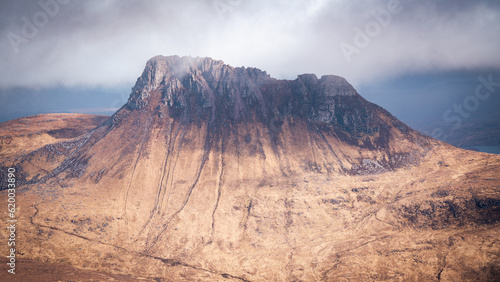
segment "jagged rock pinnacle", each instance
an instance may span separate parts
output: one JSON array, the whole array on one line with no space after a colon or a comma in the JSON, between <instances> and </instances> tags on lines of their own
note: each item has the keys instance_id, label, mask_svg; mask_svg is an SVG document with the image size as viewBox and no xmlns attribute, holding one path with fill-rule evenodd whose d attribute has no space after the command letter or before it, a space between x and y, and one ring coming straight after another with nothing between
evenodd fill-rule
<instances>
[{"instance_id":1,"label":"jagged rock pinnacle","mask_svg":"<svg viewBox=\"0 0 500 282\"><path fill-rule=\"evenodd\" d=\"M209 58L199 58L172 56L156 56L148 61L144 71L133 88L127 106L131 109L143 108L151 100L152 93L162 96L157 100L169 109L170 116L174 112L189 116L210 119L224 111L223 118L232 121L239 121L256 114L265 119L271 116L283 117L294 114L309 120L337 124L342 127L353 125L360 118L371 119L364 108L355 109L353 113L359 116L349 116L349 110L339 99L363 100L352 86L342 77L331 75L322 76L319 80L314 74L299 75L296 80L278 80L270 77L266 72L255 68L233 67L227 65L222 61ZM366 128L353 129L368 132ZM366 122L362 122L362 127L366 127Z\"/></svg>"}]
</instances>

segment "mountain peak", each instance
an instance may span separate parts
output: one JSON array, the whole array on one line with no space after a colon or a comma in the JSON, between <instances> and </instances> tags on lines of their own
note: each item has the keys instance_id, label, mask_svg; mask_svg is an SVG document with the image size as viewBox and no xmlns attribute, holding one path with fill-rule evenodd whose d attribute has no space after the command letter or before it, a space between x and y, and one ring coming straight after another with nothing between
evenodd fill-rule
<instances>
[{"instance_id":1,"label":"mountain peak","mask_svg":"<svg viewBox=\"0 0 500 282\"><path fill-rule=\"evenodd\" d=\"M156 56L148 61L142 74L133 88L127 105L114 115L113 120L116 124L131 111L137 112L146 120L159 119L164 120L158 124L165 124L172 119L187 126L206 124L209 136L220 136L228 126L236 128L240 126L263 126L271 135L273 142L279 142L279 135L283 133L285 126L294 126L299 122L324 138L323 134L334 136L341 143L373 150L388 150L383 155L386 162L393 162L377 167L387 169L409 162L391 159L395 149L390 142L396 138L408 138L414 140L421 139L418 133L414 132L383 109L363 99L345 78L334 75L324 75L319 78L314 74L301 74L294 80L279 80L271 77L266 72L256 68L233 67L211 58L168 56ZM425 144L424 138L418 144ZM251 133L248 138L254 138ZM340 171L344 170L341 165Z\"/></svg>"},{"instance_id":2,"label":"mountain peak","mask_svg":"<svg viewBox=\"0 0 500 282\"><path fill-rule=\"evenodd\" d=\"M287 91L287 95L294 96L298 95L298 101L309 98L322 100L326 97L341 96L357 96L356 90L342 77L331 75L325 75L319 79L313 74L307 74L299 75L297 79L292 81L272 79L266 72L256 68L234 67L227 65L223 61L210 58L169 56L160 56L152 58L148 61L142 75L138 79L136 84L133 88L128 104L131 109L140 108L149 102L152 92L160 93L162 97L158 99L165 104L179 108L191 108L195 107L212 108L216 106L218 99L224 106L236 107L233 118L237 119L247 114L240 112L259 104L262 113L265 117L268 113L266 101L280 102L274 101L277 97L272 93L265 93L276 87ZM187 97L191 95L196 96L195 102L188 106L193 100Z\"/></svg>"},{"instance_id":3,"label":"mountain peak","mask_svg":"<svg viewBox=\"0 0 500 282\"><path fill-rule=\"evenodd\" d=\"M183 56L181 57L177 55L166 56L158 55L150 59L149 59L146 65L146 69L148 66L159 67L164 66L176 68L183 67L183 70L187 70L190 68L196 68L205 69L210 66L215 64L216 65L224 65L224 62L220 60L215 60L209 57L199 57Z\"/></svg>"},{"instance_id":4,"label":"mountain peak","mask_svg":"<svg viewBox=\"0 0 500 282\"><path fill-rule=\"evenodd\" d=\"M348 83L346 79L342 77L334 75L325 75L320 78L319 83L322 88L322 92L329 96L342 95L349 96L353 96L357 94L356 91L352 85Z\"/></svg>"},{"instance_id":5,"label":"mountain peak","mask_svg":"<svg viewBox=\"0 0 500 282\"><path fill-rule=\"evenodd\" d=\"M167 79L173 77L180 79L182 79L189 74L196 76L211 69L219 69L225 64L221 61L214 60L210 58L203 58L197 57L195 58L187 56L180 57L176 55L170 56L165 56L159 55L152 58L148 61L141 77L139 77L134 88L138 90L142 88L147 88L146 91L150 91L153 90L162 84L168 83Z\"/></svg>"}]
</instances>

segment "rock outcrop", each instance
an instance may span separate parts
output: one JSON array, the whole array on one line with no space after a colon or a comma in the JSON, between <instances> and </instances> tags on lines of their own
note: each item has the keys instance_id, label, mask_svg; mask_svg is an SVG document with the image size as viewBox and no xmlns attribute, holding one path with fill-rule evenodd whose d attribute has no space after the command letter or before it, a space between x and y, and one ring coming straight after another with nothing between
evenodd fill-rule
<instances>
[{"instance_id":1,"label":"rock outcrop","mask_svg":"<svg viewBox=\"0 0 500 282\"><path fill-rule=\"evenodd\" d=\"M191 122L201 119L226 123L250 122L256 120L263 123L295 117L308 122L329 124L348 133L361 134L370 134L378 132L382 127L387 126L378 116L374 105L364 100L343 77L328 75L318 78L313 74L300 74L296 80L290 81L273 79L266 72L253 68L234 68L212 58L171 57L158 56L149 60L143 73L132 90L132 93L126 106L130 109L142 108L147 104L154 92L159 93L161 104L170 115L179 114Z\"/></svg>"},{"instance_id":2,"label":"rock outcrop","mask_svg":"<svg viewBox=\"0 0 500 282\"><path fill-rule=\"evenodd\" d=\"M255 68L232 67L211 58L198 58L171 56L157 56L148 61L144 71L133 88L127 104L112 117L115 125L131 112L140 111L145 115L158 116L165 124L169 118L188 127L194 125L206 124L207 145L213 145L213 140L222 138L220 134L243 135L248 144L251 139L268 138L273 141L273 147L277 150L283 145L298 145L287 139L287 130L290 134L308 136L323 145L337 160L336 164L322 164L326 170L335 170L345 174L370 173L391 170L416 163L430 148L430 139L409 128L383 109L363 99L345 79L339 76L327 75L318 79L314 74L301 74L294 80L279 80L272 78L265 72ZM237 128L246 128L248 124L259 124L262 128L257 137L249 132L236 132ZM329 143L332 138L342 146L333 146ZM365 166L368 160L377 166ZM361 152L359 148L368 150L366 156ZM405 140L405 146L399 146L400 140Z\"/></svg>"}]
</instances>

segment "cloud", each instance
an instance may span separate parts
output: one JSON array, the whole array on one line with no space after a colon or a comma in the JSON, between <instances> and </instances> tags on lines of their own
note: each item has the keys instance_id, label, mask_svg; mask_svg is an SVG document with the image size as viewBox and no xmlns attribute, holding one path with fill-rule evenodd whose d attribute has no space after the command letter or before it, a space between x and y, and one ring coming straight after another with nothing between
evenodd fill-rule
<instances>
[{"instance_id":1,"label":"cloud","mask_svg":"<svg viewBox=\"0 0 500 282\"><path fill-rule=\"evenodd\" d=\"M280 1L219 0L175 1L92 0L88 1L61 0L20 1L11 0L0 3L0 88L14 87L97 86L131 85L141 73L147 59L159 54L174 55L210 56L235 66L258 67L279 78L295 78L299 73L334 74L344 76L353 84L362 83L406 73L481 68L500 68L500 4L496 1L411 1L407 0L345 1L334 0ZM342 43L354 47L356 52L347 57L340 47ZM360 30L368 40L368 44L356 44L356 38L361 39ZM377 15L387 14L391 15L388 22L377 21ZM399 13L389 12L389 6L398 3ZM33 25L36 30L28 34L28 25Z\"/></svg>"}]
</instances>

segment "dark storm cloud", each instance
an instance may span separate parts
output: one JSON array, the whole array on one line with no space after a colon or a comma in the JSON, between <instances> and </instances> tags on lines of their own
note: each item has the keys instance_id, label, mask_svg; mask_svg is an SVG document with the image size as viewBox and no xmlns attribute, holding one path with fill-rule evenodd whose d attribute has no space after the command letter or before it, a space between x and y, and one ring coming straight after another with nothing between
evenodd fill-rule
<instances>
[{"instance_id":1,"label":"dark storm cloud","mask_svg":"<svg viewBox=\"0 0 500 282\"><path fill-rule=\"evenodd\" d=\"M1 1L0 14L0 87L47 87L59 85L106 86L132 84L140 74L146 60L158 54L172 55L210 56L235 66L254 66L266 70L275 77L294 78L298 73L335 74L344 76L354 83L363 82L409 72L494 67L500 67L500 6L497 1L410 1L406 0L346 1L323 0L293 1L210 0L192 1L109 1L42 0L38 1Z\"/></svg>"}]
</instances>

